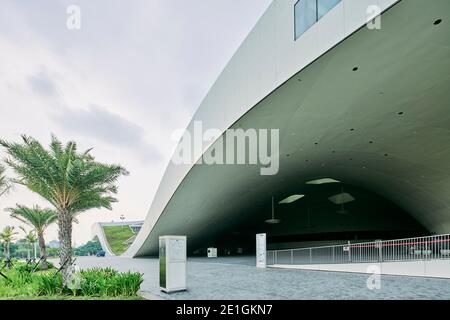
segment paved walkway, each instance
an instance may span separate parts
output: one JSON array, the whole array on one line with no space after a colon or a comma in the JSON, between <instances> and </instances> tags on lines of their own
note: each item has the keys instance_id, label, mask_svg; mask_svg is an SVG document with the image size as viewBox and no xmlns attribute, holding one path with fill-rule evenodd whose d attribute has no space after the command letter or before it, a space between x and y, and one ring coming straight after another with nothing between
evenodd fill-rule
<instances>
[{"instance_id":1,"label":"paved walkway","mask_svg":"<svg viewBox=\"0 0 450 320\"><path fill-rule=\"evenodd\" d=\"M144 274L144 281L141 287L143 291L168 299L206 299L210 300L223 299L249 299L253 300L266 299L411 299L450 299L450 280L444 279L421 278L394 276L381 276L381 290L367 290L366 281L369 275L361 274L342 273L301 270L265 269L261 270L254 267L254 258L220 258L216 260L211 260L200 258L192 258L188 260L187 277L188 291L176 293L168 295L160 292L158 284L158 260L153 258L145 259L134 259L114 257L99 258L95 257L79 257L77 261L78 265L83 268L111 266L121 271L138 271Z\"/></svg>"}]
</instances>

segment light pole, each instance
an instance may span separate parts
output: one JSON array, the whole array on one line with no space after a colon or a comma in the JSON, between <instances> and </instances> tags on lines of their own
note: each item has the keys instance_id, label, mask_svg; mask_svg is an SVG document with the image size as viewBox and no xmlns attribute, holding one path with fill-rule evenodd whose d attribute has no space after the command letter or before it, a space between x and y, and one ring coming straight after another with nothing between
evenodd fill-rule
<instances>
[{"instance_id":1,"label":"light pole","mask_svg":"<svg viewBox=\"0 0 450 320\"><path fill-rule=\"evenodd\" d=\"M120 220L122 221L122 224L125 218L123 214L120 216ZM122 230L124 226L125 225L122 225Z\"/></svg>"}]
</instances>

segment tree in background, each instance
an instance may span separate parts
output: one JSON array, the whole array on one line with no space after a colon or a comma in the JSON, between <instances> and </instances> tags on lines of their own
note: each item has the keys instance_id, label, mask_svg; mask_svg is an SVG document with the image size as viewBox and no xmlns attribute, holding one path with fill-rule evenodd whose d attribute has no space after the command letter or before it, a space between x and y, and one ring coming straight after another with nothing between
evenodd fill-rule
<instances>
[{"instance_id":1,"label":"tree in background","mask_svg":"<svg viewBox=\"0 0 450 320\"><path fill-rule=\"evenodd\" d=\"M16 229L12 226L6 226L0 234L0 241L3 243L4 255L6 259L9 259L10 255L10 245L13 240L14 242L14 236L18 234L13 230Z\"/></svg>"},{"instance_id":2,"label":"tree in background","mask_svg":"<svg viewBox=\"0 0 450 320\"><path fill-rule=\"evenodd\" d=\"M34 231L33 230L29 231L28 231L22 226L18 227L25 233L25 238L27 245L27 259L31 259L31 257L35 258L35 244L38 240L38 239Z\"/></svg>"},{"instance_id":3,"label":"tree in background","mask_svg":"<svg viewBox=\"0 0 450 320\"><path fill-rule=\"evenodd\" d=\"M22 205L18 205L14 208L10 208L6 209L11 215L11 217L16 219L26 224L34 229L38 238L40 251L40 257L41 259L40 266L42 270L46 270L48 268L45 242L44 235L46 228L57 220L57 214L54 210L48 209L41 209L38 205L31 208Z\"/></svg>"},{"instance_id":4,"label":"tree in background","mask_svg":"<svg viewBox=\"0 0 450 320\"><path fill-rule=\"evenodd\" d=\"M91 241L89 241L85 244L79 247L74 249L74 254L78 256L85 256L94 255L101 251L102 249L101 245L98 239L98 237L96 237Z\"/></svg>"},{"instance_id":5,"label":"tree in background","mask_svg":"<svg viewBox=\"0 0 450 320\"><path fill-rule=\"evenodd\" d=\"M49 149L45 149L36 139L23 135L21 143L9 143L0 139L0 145L4 147L10 158L6 162L15 172L18 177L14 182L25 186L50 202L56 210L59 230L58 235L60 243L59 257L62 268L63 283L65 284L68 277L68 268L72 262L72 224L75 216L92 208L103 208L112 209L111 205L118 200L112 196L118 192L116 184L119 176L129 174L122 166L98 163L90 153L92 149L79 153L75 142L68 142L65 146L53 135Z\"/></svg>"}]
</instances>

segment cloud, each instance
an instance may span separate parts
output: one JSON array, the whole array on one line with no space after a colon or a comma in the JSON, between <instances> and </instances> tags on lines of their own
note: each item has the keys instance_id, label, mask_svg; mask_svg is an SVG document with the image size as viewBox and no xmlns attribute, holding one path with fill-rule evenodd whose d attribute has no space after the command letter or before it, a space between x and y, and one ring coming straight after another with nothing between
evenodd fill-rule
<instances>
[{"instance_id":1,"label":"cloud","mask_svg":"<svg viewBox=\"0 0 450 320\"><path fill-rule=\"evenodd\" d=\"M105 108L94 105L85 110L81 109L74 109L64 108L58 113L53 116L53 120L59 124L64 130L96 139L107 144L131 150L135 152L145 161L154 163L162 159L162 156L155 146L148 143L145 139L145 130L134 122L130 121L115 113L110 112Z\"/></svg>"},{"instance_id":2,"label":"cloud","mask_svg":"<svg viewBox=\"0 0 450 320\"><path fill-rule=\"evenodd\" d=\"M56 88L53 82L51 81L49 76L45 73L41 71L41 72L35 74L30 76L28 80L34 92L40 95L47 96L51 96L55 94L56 94Z\"/></svg>"}]
</instances>

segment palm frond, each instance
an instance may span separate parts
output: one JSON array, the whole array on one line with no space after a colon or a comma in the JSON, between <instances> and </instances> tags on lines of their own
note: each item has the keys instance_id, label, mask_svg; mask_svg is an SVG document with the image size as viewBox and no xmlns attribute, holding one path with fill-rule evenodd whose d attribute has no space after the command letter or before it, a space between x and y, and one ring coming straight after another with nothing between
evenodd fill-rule
<instances>
[{"instance_id":1,"label":"palm frond","mask_svg":"<svg viewBox=\"0 0 450 320\"><path fill-rule=\"evenodd\" d=\"M90 153L92 149L78 154L76 142L72 141L64 144L53 135L48 151L39 142L31 137L23 135L21 143L10 143L0 139L0 146L4 147L9 157L6 162L18 176L14 181L27 187L47 200L60 212L67 212L73 215L94 208L102 208L111 209L113 203L118 200L112 196L118 193L117 182L120 176L129 174L127 170L119 165L104 164L96 161Z\"/></svg>"}]
</instances>

